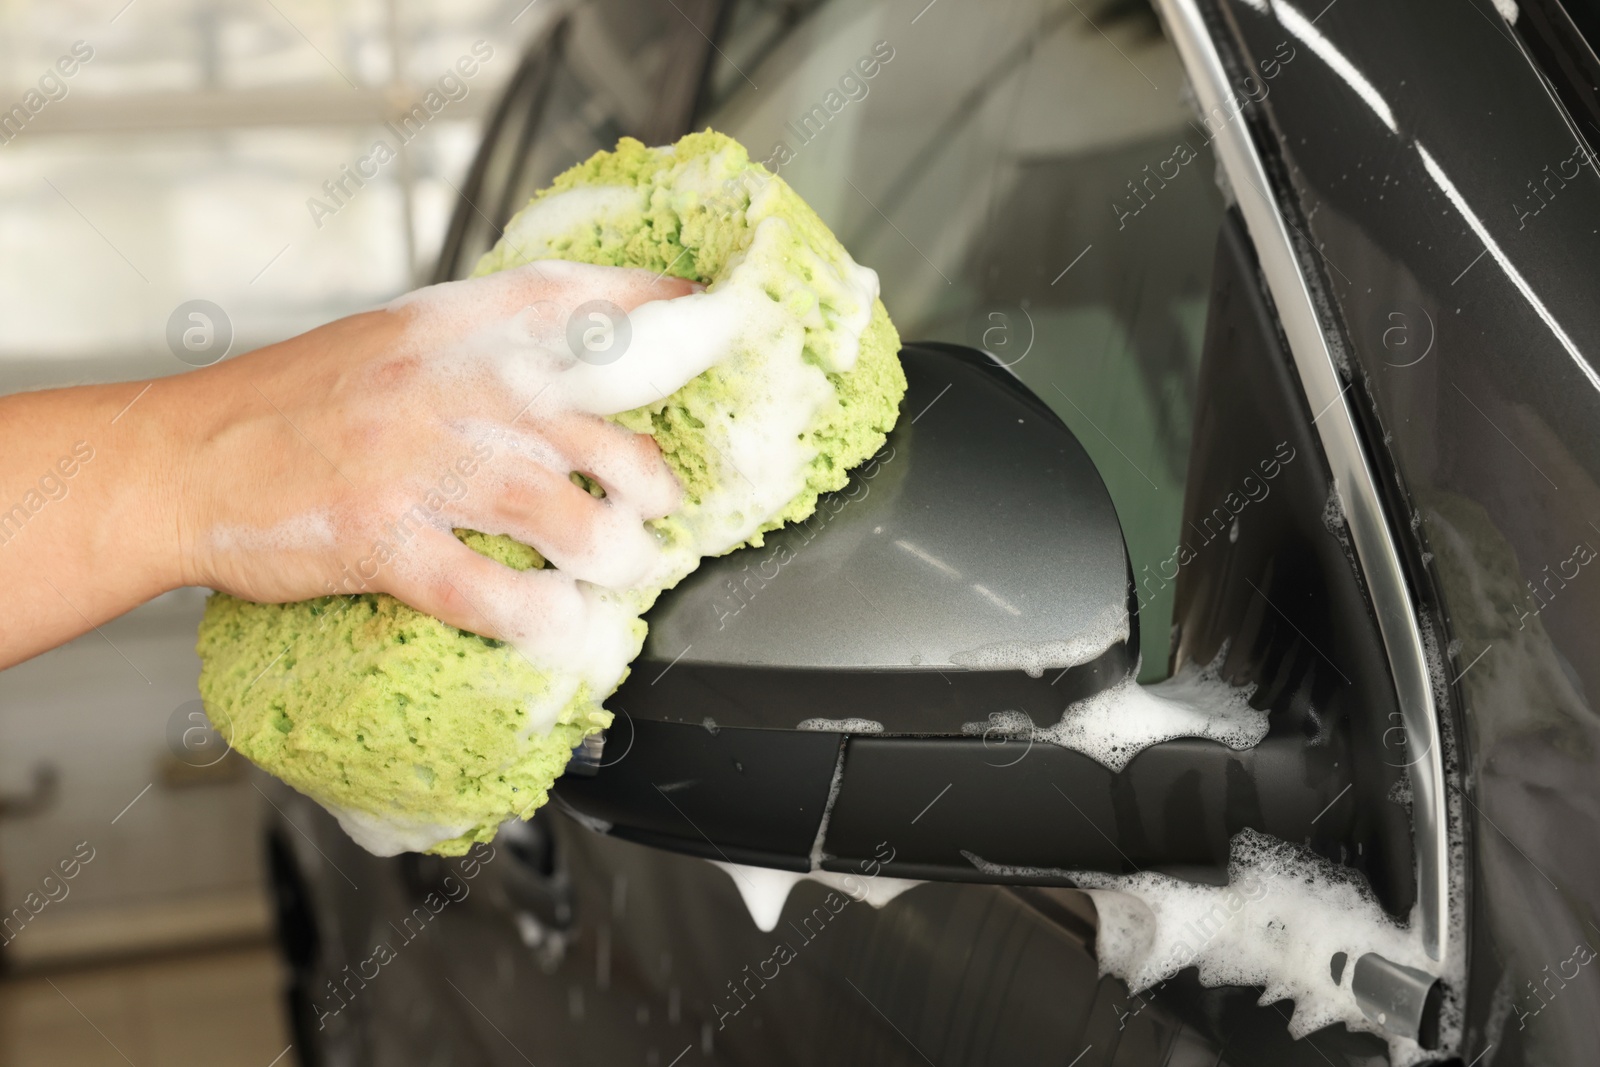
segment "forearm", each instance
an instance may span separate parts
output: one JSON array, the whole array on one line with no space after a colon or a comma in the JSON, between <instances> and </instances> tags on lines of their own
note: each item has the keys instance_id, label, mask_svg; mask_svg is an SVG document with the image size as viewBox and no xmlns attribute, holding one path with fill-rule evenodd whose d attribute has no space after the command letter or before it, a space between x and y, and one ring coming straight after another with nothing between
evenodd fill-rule
<instances>
[{"instance_id":1,"label":"forearm","mask_svg":"<svg viewBox=\"0 0 1600 1067\"><path fill-rule=\"evenodd\" d=\"M178 504L187 452L184 442L199 412L185 410L183 377L150 382L80 387L0 397L0 582L6 609L0 613L0 669L75 637L165 591L183 585L183 531Z\"/></svg>"}]
</instances>

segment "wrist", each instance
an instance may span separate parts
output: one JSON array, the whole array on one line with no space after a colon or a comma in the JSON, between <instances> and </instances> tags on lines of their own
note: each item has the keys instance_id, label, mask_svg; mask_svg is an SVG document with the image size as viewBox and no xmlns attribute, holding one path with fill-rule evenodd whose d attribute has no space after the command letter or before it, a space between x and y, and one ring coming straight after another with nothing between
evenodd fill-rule
<instances>
[{"instance_id":1,"label":"wrist","mask_svg":"<svg viewBox=\"0 0 1600 1067\"><path fill-rule=\"evenodd\" d=\"M142 600L187 585L208 583L204 569L197 565L206 505L204 487L195 476L204 469L198 459L215 413L204 388L206 372L201 371L113 387L120 401L114 422L107 427L106 450L115 484L102 534L110 542L96 547L104 559L117 559Z\"/></svg>"}]
</instances>

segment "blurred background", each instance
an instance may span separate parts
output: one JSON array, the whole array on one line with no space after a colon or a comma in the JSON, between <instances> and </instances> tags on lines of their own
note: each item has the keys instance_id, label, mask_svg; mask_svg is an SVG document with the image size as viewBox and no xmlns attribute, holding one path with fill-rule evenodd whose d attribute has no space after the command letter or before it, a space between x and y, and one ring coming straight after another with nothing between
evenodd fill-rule
<instances>
[{"instance_id":1,"label":"blurred background","mask_svg":"<svg viewBox=\"0 0 1600 1067\"><path fill-rule=\"evenodd\" d=\"M0 126L0 391L144 378L188 370L167 345L166 322L180 303L201 298L224 308L237 354L391 298L429 275L488 111L554 6L519 0L390 0L329 4L301 0L49 2L0 5L0 101L18 103L63 56L89 56L27 123ZM237 757L206 749L199 713L194 635L204 591L178 590L69 646L0 675L0 903L8 913L40 889L39 880L85 841L94 858L0 950L0 1064L241 1064L264 1067L291 1044L280 1011L281 965L274 950L257 822L265 802ZM356 162L431 90L445 101L389 164L339 205L322 187ZM306 202L315 196L337 212L315 219ZM477 62L470 79L453 69L463 55ZM438 90L447 72L462 86Z\"/></svg>"},{"instance_id":2,"label":"blurred background","mask_svg":"<svg viewBox=\"0 0 1600 1067\"><path fill-rule=\"evenodd\" d=\"M1205 133L1191 124L1178 60L1145 3L738 0L376 0L330 5L298 0L0 2L0 109L0 161L0 393L80 382L136 380L190 369L168 334L196 300L212 305L214 357L248 351L428 282L462 276L534 188L624 133L659 142L711 124L770 160L882 281L885 301L905 337L981 346L1001 357L1072 427L1108 481L1137 573L1175 552L1211 258L1222 209ZM261 853L261 820L286 820L267 786L202 728L193 645L204 590L178 590L67 646L0 674L0 908L22 908L61 860L92 853L60 900L49 900L0 946L0 1064L289 1064L300 1058L281 1008L284 978ZM1144 681L1167 674L1170 586L1140 606ZM379 140L404 146L358 184L349 178ZM844 82L869 55L880 61L875 77ZM1173 162L1181 141L1194 161Z\"/></svg>"}]
</instances>

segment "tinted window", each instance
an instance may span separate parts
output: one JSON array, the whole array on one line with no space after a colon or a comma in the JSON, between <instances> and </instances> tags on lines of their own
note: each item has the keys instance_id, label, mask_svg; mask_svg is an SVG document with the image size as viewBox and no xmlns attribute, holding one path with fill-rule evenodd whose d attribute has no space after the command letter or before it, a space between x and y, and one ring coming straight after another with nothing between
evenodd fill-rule
<instances>
[{"instance_id":1,"label":"tinted window","mask_svg":"<svg viewBox=\"0 0 1600 1067\"><path fill-rule=\"evenodd\" d=\"M490 124L471 173L461 187L451 227L434 274L436 282L466 276L498 238L506 221L559 173L628 135L651 141L673 140L679 135L703 71L703 56L710 46L687 15L666 6L628 0L596 0L549 20L519 67ZM709 27L713 23L705 5L689 5Z\"/></svg>"}]
</instances>

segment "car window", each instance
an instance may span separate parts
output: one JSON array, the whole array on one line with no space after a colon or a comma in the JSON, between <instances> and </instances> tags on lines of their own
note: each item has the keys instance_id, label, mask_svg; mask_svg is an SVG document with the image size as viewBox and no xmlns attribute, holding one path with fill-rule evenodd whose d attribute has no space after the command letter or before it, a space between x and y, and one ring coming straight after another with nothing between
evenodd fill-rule
<instances>
[{"instance_id":1,"label":"car window","mask_svg":"<svg viewBox=\"0 0 1600 1067\"><path fill-rule=\"evenodd\" d=\"M735 136L804 195L860 261L878 270L886 305L906 340L941 340L985 348L1003 361L1071 426L1105 478L1121 518L1136 577L1169 566L1177 545L1198 365L1215 243L1223 209L1205 131L1192 117L1177 56L1144 4L1032 0L971 4L891 0L823 3L800 18L791 6L744 0L724 23L732 29L713 60L706 105L696 121ZM1172 584L1149 582L1141 613L1142 680L1167 674ZM772 27L787 11L791 27L772 45Z\"/></svg>"},{"instance_id":2,"label":"car window","mask_svg":"<svg viewBox=\"0 0 1600 1067\"><path fill-rule=\"evenodd\" d=\"M664 141L678 137L703 71L703 53L710 47L697 25L671 7L630 0L595 0L549 19L546 31L527 53L489 125L475 164L458 192L458 204L432 279L439 282L468 275L481 255L492 247L512 215L560 172L600 150L612 148L625 135ZM708 13L695 8L709 27L714 23ZM681 110L674 105L680 95L686 104Z\"/></svg>"}]
</instances>

